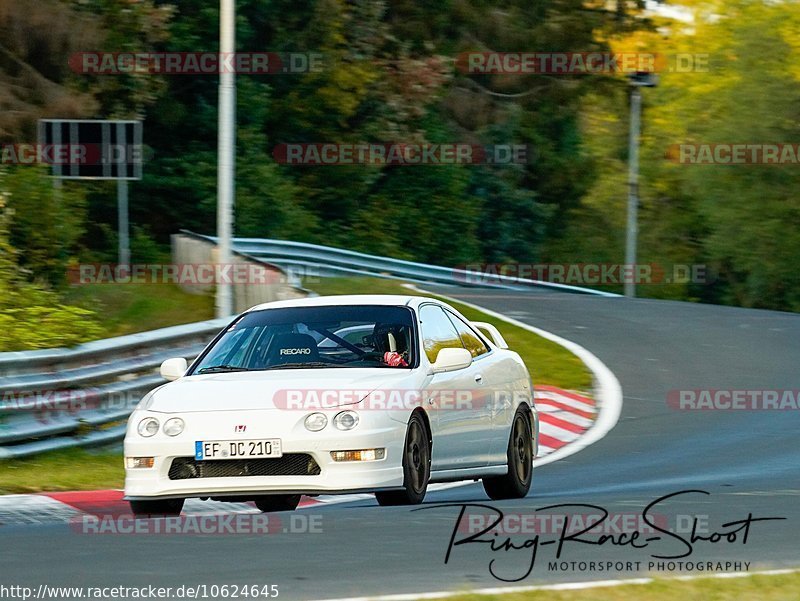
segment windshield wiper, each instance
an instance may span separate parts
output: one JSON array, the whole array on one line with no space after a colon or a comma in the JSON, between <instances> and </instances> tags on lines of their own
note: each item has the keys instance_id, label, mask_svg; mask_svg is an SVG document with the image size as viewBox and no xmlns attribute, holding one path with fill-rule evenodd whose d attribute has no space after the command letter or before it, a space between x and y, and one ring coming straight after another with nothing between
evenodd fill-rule
<instances>
[{"instance_id":1,"label":"windshield wiper","mask_svg":"<svg viewBox=\"0 0 800 601\"><path fill-rule=\"evenodd\" d=\"M335 364L326 362L292 362L275 365L261 369L263 370L290 369L306 368L333 367L339 367L339 364Z\"/></svg>"},{"instance_id":2,"label":"windshield wiper","mask_svg":"<svg viewBox=\"0 0 800 601\"><path fill-rule=\"evenodd\" d=\"M220 365L210 366L198 370L197 374L228 372L249 371L248 368L224 364Z\"/></svg>"}]
</instances>

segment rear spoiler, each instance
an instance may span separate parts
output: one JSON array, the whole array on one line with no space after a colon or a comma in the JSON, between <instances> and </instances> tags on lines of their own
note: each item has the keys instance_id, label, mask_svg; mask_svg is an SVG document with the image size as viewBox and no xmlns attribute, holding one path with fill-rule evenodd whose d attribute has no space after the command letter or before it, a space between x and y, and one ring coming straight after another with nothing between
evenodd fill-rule
<instances>
[{"instance_id":1,"label":"rear spoiler","mask_svg":"<svg viewBox=\"0 0 800 601\"><path fill-rule=\"evenodd\" d=\"M492 324L484 322L471 322L473 326L481 330L485 333L489 335L494 345L501 349L508 349L509 347L507 343L497 328Z\"/></svg>"}]
</instances>

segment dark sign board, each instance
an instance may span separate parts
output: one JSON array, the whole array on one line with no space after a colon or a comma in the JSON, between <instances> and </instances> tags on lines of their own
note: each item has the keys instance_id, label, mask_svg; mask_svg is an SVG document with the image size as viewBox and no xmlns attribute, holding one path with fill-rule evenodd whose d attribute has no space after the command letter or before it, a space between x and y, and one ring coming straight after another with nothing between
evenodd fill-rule
<instances>
[{"instance_id":1,"label":"dark sign board","mask_svg":"<svg viewBox=\"0 0 800 601\"><path fill-rule=\"evenodd\" d=\"M48 154L59 158L50 162L50 171L52 176L64 179L112 179L139 180L142 176L143 147L142 142L142 122L122 120L70 120L48 119L39 121L39 143L54 150Z\"/></svg>"}]
</instances>

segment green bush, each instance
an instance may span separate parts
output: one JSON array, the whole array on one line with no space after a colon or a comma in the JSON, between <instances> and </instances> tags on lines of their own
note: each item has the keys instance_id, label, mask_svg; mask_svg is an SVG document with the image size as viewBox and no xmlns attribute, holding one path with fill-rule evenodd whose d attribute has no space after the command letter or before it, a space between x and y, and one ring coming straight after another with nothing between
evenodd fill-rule
<instances>
[{"instance_id":1,"label":"green bush","mask_svg":"<svg viewBox=\"0 0 800 601\"><path fill-rule=\"evenodd\" d=\"M9 242L8 225L10 212L6 207L7 192L0 187L0 352L66 346L70 346L98 337L101 330L92 311L62 304L57 295L41 286L25 281L17 262L17 252Z\"/></svg>"},{"instance_id":2,"label":"green bush","mask_svg":"<svg viewBox=\"0 0 800 601\"><path fill-rule=\"evenodd\" d=\"M0 311L0 351L41 349L54 347L73 346L82 342L98 338L102 328L93 320L94 312L73 306L59 305L10 309Z\"/></svg>"}]
</instances>

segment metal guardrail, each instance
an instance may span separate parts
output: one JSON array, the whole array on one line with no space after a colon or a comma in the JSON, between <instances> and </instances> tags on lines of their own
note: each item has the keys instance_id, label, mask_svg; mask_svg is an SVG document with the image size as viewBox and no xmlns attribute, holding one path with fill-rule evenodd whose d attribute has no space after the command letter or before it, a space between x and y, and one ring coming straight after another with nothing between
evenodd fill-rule
<instances>
[{"instance_id":1,"label":"metal guardrail","mask_svg":"<svg viewBox=\"0 0 800 601\"><path fill-rule=\"evenodd\" d=\"M481 277L473 271L463 269L432 265L380 256L315 244L269 239L247 238L234 238L233 249L244 255L280 266L290 272L307 273L310 267L314 274L321 277L355 275L407 280L417 282L424 282L473 287L526 288L537 287L560 291L617 298L618 294L586 288L537 280L501 276ZM181 233L216 243L216 237L199 235L184 229Z\"/></svg>"},{"instance_id":2,"label":"metal guardrail","mask_svg":"<svg viewBox=\"0 0 800 601\"><path fill-rule=\"evenodd\" d=\"M216 319L87 343L74 348L0 353L0 459L18 458L42 452L81 446L99 445L120 440L124 436L126 419L144 393L164 382L156 371L165 358L182 356L189 360L197 356L212 337L227 324L228 319ZM323 276L360 275L453 285L515 288L535 286L572 292L605 296L618 296L605 292L551 283L510 278L490 283L475 282L468 271L372 255L320 245L267 239L237 238L234 242L234 250L257 260L274 264L281 268ZM215 238L187 232L182 233L215 243Z\"/></svg>"},{"instance_id":3,"label":"metal guardrail","mask_svg":"<svg viewBox=\"0 0 800 601\"><path fill-rule=\"evenodd\" d=\"M0 353L0 459L17 458L42 452L80 446L92 446L120 440L124 436L126 419L140 398L149 390L164 382L156 371L164 359L177 356L193 359L200 353L210 339L230 321L227 317L87 343L72 349L52 349L36 351Z\"/></svg>"}]
</instances>

